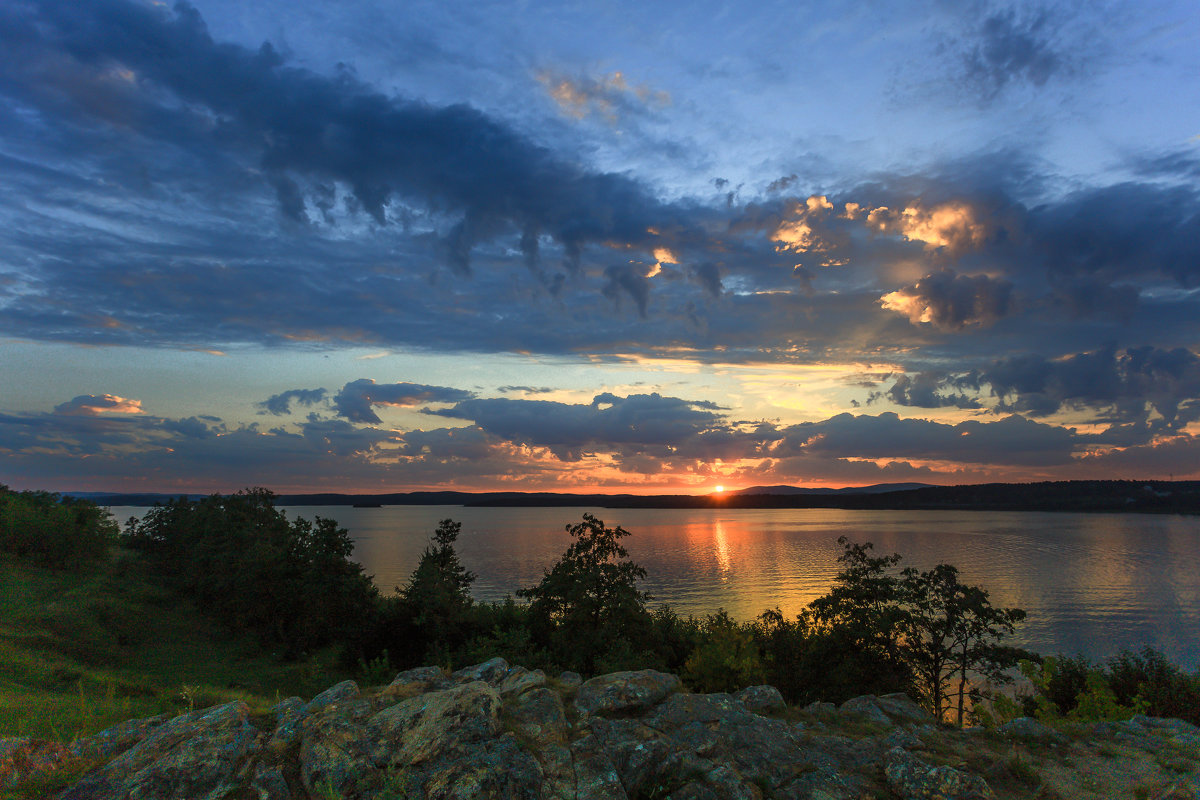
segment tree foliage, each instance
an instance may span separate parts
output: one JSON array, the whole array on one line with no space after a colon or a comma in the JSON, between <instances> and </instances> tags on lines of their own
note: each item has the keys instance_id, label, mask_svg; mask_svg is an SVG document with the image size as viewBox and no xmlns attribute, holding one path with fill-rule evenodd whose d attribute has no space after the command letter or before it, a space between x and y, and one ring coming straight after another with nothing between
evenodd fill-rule
<instances>
[{"instance_id":1,"label":"tree foliage","mask_svg":"<svg viewBox=\"0 0 1200 800\"><path fill-rule=\"evenodd\" d=\"M461 531L461 524L450 519L442 519L406 585L398 588L402 612L407 618L413 640L410 650L422 653L427 662L446 663L455 649L463 644L471 632L472 600L469 589L477 577L463 566L454 548L454 544Z\"/></svg>"},{"instance_id":2,"label":"tree foliage","mask_svg":"<svg viewBox=\"0 0 1200 800\"><path fill-rule=\"evenodd\" d=\"M282 647L286 655L296 655L313 647L340 640L373 613L377 592L359 564L348 560L354 546L347 531L333 520L318 517L313 521L298 518L289 522L284 512L274 507L274 495L266 489L252 488L227 496L215 495L196 501L181 498L153 507L140 522L131 519L125 534L130 545L145 551L170 584L180 589L233 628L256 632L264 642Z\"/></svg>"},{"instance_id":3,"label":"tree foliage","mask_svg":"<svg viewBox=\"0 0 1200 800\"><path fill-rule=\"evenodd\" d=\"M638 589L638 583L646 577L645 569L630 560L620 540L630 534L624 528L607 528L603 521L585 512L582 522L565 527L574 541L555 565L545 573L538 585L517 591L518 596L529 600L530 622L534 639L545 646L554 657L587 673L594 672L601 662L611 663L634 655L644 646L651 629L651 618L646 606L650 596Z\"/></svg>"},{"instance_id":4,"label":"tree foliage","mask_svg":"<svg viewBox=\"0 0 1200 800\"><path fill-rule=\"evenodd\" d=\"M89 501L42 491L15 492L0 484L0 551L31 560L39 565L56 569L79 568L102 558L116 541L119 529L109 512Z\"/></svg>"}]
</instances>

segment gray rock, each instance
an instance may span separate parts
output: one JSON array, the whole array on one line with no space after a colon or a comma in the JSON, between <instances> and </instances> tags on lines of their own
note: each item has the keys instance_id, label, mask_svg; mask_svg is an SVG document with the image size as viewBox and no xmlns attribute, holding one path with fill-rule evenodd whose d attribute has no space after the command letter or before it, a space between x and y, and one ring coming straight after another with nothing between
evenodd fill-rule
<instances>
[{"instance_id":1,"label":"gray rock","mask_svg":"<svg viewBox=\"0 0 1200 800\"><path fill-rule=\"evenodd\" d=\"M59 795L59 800L107 800L111 798L154 798L158 800L217 800L231 792L240 781L238 769L257 748L258 731L248 721L249 708L239 701L179 716L158 726L145 738L97 772L85 778Z\"/></svg>"},{"instance_id":2,"label":"gray rock","mask_svg":"<svg viewBox=\"0 0 1200 800\"><path fill-rule=\"evenodd\" d=\"M375 695L378 702L387 705L429 691L445 689L452 685L448 676L441 668L434 666L418 668L399 673L389 685L378 690Z\"/></svg>"},{"instance_id":3,"label":"gray rock","mask_svg":"<svg viewBox=\"0 0 1200 800\"><path fill-rule=\"evenodd\" d=\"M639 720L652 730L661 733L672 753L708 761L708 769L723 764L735 770L742 780L776 794L801 775L824 763L805 743L797 729L785 721L753 714L728 694L696 695L677 692ZM685 771L674 776L678 781L688 777ZM638 720L620 720L627 723Z\"/></svg>"},{"instance_id":4,"label":"gray rock","mask_svg":"<svg viewBox=\"0 0 1200 800\"><path fill-rule=\"evenodd\" d=\"M766 714L785 710L787 706L781 693L776 687L768 685L760 685L744 688L735 694L734 698L744 706L749 711L760 714Z\"/></svg>"},{"instance_id":5,"label":"gray rock","mask_svg":"<svg viewBox=\"0 0 1200 800\"><path fill-rule=\"evenodd\" d=\"M498 738L476 744L455 757L428 770L423 779L423 796L429 800L539 800L543 777L539 763L508 734Z\"/></svg>"},{"instance_id":6,"label":"gray rock","mask_svg":"<svg viewBox=\"0 0 1200 800\"><path fill-rule=\"evenodd\" d=\"M255 800L291 800L292 794L280 768L276 766L259 765L250 786L251 793Z\"/></svg>"},{"instance_id":7,"label":"gray rock","mask_svg":"<svg viewBox=\"0 0 1200 800\"><path fill-rule=\"evenodd\" d=\"M446 672L438 666L425 666L404 671L398 674L392 681L392 685L400 684L421 683L428 685L434 685L446 679Z\"/></svg>"},{"instance_id":8,"label":"gray rock","mask_svg":"<svg viewBox=\"0 0 1200 800\"><path fill-rule=\"evenodd\" d=\"M165 714L149 718L128 720L88 737L82 738L72 743L68 748L72 756L87 759L106 760L126 751L146 737L156 728L168 720L169 716Z\"/></svg>"},{"instance_id":9,"label":"gray rock","mask_svg":"<svg viewBox=\"0 0 1200 800\"><path fill-rule=\"evenodd\" d=\"M880 706L877 697L870 695L863 695L846 701L838 708L842 713L851 714L873 723L889 727L894 724L892 720Z\"/></svg>"},{"instance_id":10,"label":"gray rock","mask_svg":"<svg viewBox=\"0 0 1200 800\"><path fill-rule=\"evenodd\" d=\"M299 750L300 777L306 791L312 794L332 791L341 797L354 798L358 796L357 790L365 781L379 778L371 757L371 745L361 718L348 717L340 713L346 709L334 706L319 714L307 716L301 723L301 744Z\"/></svg>"},{"instance_id":11,"label":"gray rock","mask_svg":"<svg viewBox=\"0 0 1200 800\"><path fill-rule=\"evenodd\" d=\"M655 705L680 688L680 682L677 676L652 670L618 672L596 677L582 684L579 689L574 702L575 709L582 715L601 714L630 711L648 708Z\"/></svg>"},{"instance_id":12,"label":"gray rock","mask_svg":"<svg viewBox=\"0 0 1200 800\"><path fill-rule=\"evenodd\" d=\"M352 680L347 680L333 686L316 695L305 707L305 713L312 714L320 711L330 705L360 696L361 692L356 682Z\"/></svg>"},{"instance_id":13,"label":"gray rock","mask_svg":"<svg viewBox=\"0 0 1200 800\"><path fill-rule=\"evenodd\" d=\"M483 681L493 686L498 686L505 677L509 671L509 666L505 659L498 657L483 663L463 668L452 673L451 680L457 684L471 683L477 681Z\"/></svg>"},{"instance_id":14,"label":"gray rock","mask_svg":"<svg viewBox=\"0 0 1200 800\"><path fill-rule=\"evenodd\" d=\"M526 692L506 705L507 720L523 738L535 744L539 750L551 745L561 745L566 743L568 735L568 726L562 702L556 693L545 687L537 687Z\"/></svg>"},{"instance_id":15,"label":"gray rock","mask_svg":"<svg viewBox=\"0 0 1200 800\"><path fill-rule=\"evenodd\" d=\"M563 687L569 690L574 689L578 689L583 682L581 674L571 671L563 671L559 676L557 680Z\"/></svg>"},{"instance_id":16,"label":"gray rock","mask_svg":"<svg viewBox=\"0 0 1200 800\"><path fill-rule=\"evenodd\" d=\"M893 729L881 738L880 744L884 749L889 750L894 747L900 747L906 749L913 749L921 747L923 743L920 738L913 733L910 729L898 727Z\"/></svg>"},{"instance_id":17,"label":"gray rock","mask_svg":"<svg viewBox=\"0 0 1200 800\"><path fill-rule=\"evenodd\" d=\"M903 724L928 724L934 722L934 716L906 695L902 693L893 693L876 698L876 705L894 721Z\"/></svg>"},{"instance_id":18,"label":"gray rock","mask_svg":"<svg viewBox=\"0 0 1200 800\"><path fill-rule=\"evenodd\" d=\"M571 743L570 747L575 775L575 797L579 800L628 800L628 796L620 780L612 760L599 741L593 735L587 735Z\"/></svg>"},{"instance_id":19,"label":"gray rock","mask_svg":"<svg viewBox=\"0 0 1200 800\"><path fill-rule=\"evenodd\" d=\"M465 743L494 737L500 730L499 714L501 703L498 693L485 682L477 681L442 691L422 694L385 709L371 717L366 726L373 762L380 768L413 766L436 758Z\"/></svg>"},{"instance_id":20,"label":"gray rock","mask_svg":"<svg viewBox=\"0 0 1200 800\"><path fill-rule=\"evenodd\" d=\"M515 697L531 689L547 685L547 678L542 670L529 671L522 667L514 667L498 686L502 697Z\"/></svg>"},{"instance_id":21,"label":"gray rock","mask_svg":"<svg viewBox=\"0 0 1200 800\"><path fill-rule=\"evenodd\" d=\"M276 719L276 725L266 749L282 754L297 742L300 734L300 725L308 713L307 705L300 697L290 697L281 701L271 709Z\"/></svg>"},{"instance_id":22,"label":"gray rock","mask_svg":"<svg viewBox=\"0 0 1200 800\"><path fill-rule=\"evenodd\" d=\"M885 775L888 786L903 800L988 800L995 795L983 779L946 766L931 766L900 747L894 747L886 753Z\"/></svg>"}]
</instances>

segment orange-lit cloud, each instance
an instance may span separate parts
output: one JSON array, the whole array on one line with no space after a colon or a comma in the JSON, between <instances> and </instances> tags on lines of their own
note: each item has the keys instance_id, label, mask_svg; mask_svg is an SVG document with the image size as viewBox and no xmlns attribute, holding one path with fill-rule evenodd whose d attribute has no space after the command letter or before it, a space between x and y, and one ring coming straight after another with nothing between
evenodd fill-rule
<instances>
[{"instance_id":1,"label":"orange-lit cloud","mask_svg":"<svg viewBox=\"0 0 1200 800\"><path fill-rule=\"evenodd\" d=\"M113 394L81 395L55 407L55 412L59 414L74 415L95 415L103 413L136 414L144 413L140 400L124 398Z\"/></svg>"},{"instance_id":2,"label":"orange-lit cloud","mask_svg":"<svg viewBox=\"0 0 1200 800\"><path fill-rule=\"evenodd\" d=\"M572 78L543 71L535 75L563 113L575 119L582 119L594 113L613 125L617 120L621 109L635 103L640 106L662 107L670 104L670 95L666 92L652 89L644 85L630 86L622 72L618 71L596 78Z\"/></svg>"},{"instance_id":3,"label":"orange-lit cloud","mask_svg":"<svg viewBox=\"0 0 1200 800\"><path fill-rule=\"evenodd\" d=\"M899 234L907 240L921 242L929 250L944 248L954 256L982 247L990 234L990 228L980 217L976 209L964 201L954 201L926 208L919 199L903 209L896 211L883 207L870 210L866 217L868 227L878 231Z\"/></svg>"}]
</instances>

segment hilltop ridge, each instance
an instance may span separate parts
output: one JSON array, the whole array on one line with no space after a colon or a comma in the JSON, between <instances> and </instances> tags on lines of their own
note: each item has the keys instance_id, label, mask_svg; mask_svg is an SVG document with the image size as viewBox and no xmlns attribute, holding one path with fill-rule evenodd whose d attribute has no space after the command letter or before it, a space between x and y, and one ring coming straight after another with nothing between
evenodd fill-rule
<instances>
[{"instance_id":1,"label":"hilltop ridge","mask_svg":"<svg viewBox=\"0 0 1200 800\"><path fill-rule=\"evenodd\" d=\"M992 730L943 728L906 695L860 696L837 706L825 702L790 709L773 686L752 686L732 694L694 694L682 690L678 676L649 670L609 673L585 681L569 671L554 678L495 658L450 674L435 666L400 672L390 684L364 691L353 681L340 682L309 700L286 698L267 715L254 715L239 701L176 716L131 720L68 745L33 739L0 739L0 787L52 786L56 800L100 800L113 797L206 798L225 800L368 800L468 798L475 800L705 800L783 798L806 800L1019 798L1192 797L1200 790L1200 730L1185 722L1144 717L1055 729L1025 717Z\"/></svg>"}]
</instances>

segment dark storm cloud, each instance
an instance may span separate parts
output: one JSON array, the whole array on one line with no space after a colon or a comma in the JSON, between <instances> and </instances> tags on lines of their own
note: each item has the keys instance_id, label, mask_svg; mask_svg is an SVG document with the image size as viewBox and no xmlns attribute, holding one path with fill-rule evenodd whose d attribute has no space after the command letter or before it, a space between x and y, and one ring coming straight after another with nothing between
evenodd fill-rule
<instances>
[{"instance_id":1,"label":"dark storm cloud","mask_svg":"<svg viewBox=\"0 0 1200 800\"><path fill-rule=\"evenodd\" d=\"M266 400L256 404L267 413L279 416L289 414L293 402L310 407L324 401L327 393L326 388L316 389L299 389L289 390L272 396Z\"/></svg>"},{"instance_id":2,"label":"dark storm cloud","mask_svg":"<svg viewBox=\"0 0 1200 800\"><path fill-rule=\"evenodd\" d=\"M821 422L797 424L781 430L784 437L783 445L775 451L781 456L804 452L832 457L889 458L948 461L975 464L1046 466L1070 463L1072 454L1077 444L1075 434L1066 428L1035 422L1014 414L994 422L968 421L952 425L923 419L903 419L890 412L876 416L841 414Z\"/></svg>"},{"instance_id":3,"label":"dark storm cloud","mask_svg":"<svg viewBox=\"0 0 1200 800\"><path fill-rule=\"evenodd\" d=\"M1187 288L1200 284L1200 201L1194 186L1169 186L1131 182L1080 191L1056 202L1041 204L1030 209L1027 220L1031 249L1045 265L1052 277L1082 275L1108 280L1138 280L1168 278Z\"/></svg>"},{"instance_id":4,"label":"dark storm cloud","mask_svg":"<svg viewBox=\"0 0 1200 800\"><path fill-rule=\"evenodd\" d=\"M988 383L1001 401L1001 408L1035 416L1046 416L1066 407L1098 409L1101 419L1116 423L1147 422L1151 410L1159 415L1150 429L1177 430L1200 417L1200 357L1185 348L1164 349L1148 346L1129 348L1122 352L1111 344L1097 350L1054 360L1032 354L1000 359L982 373L980 379Z\"/></svg>"},{"instance_id":5,"label":"dark storm cloud","mask_svg":"<svg viewBox=\"0 0 1200 800\"><path fill-rule=\"evenodd\" d=\"M470 420L487 433L513 442L549 448L561 458L568 460L577 458L580 451L586 448L612 448L626 446L674 445L722 422L712 403L685 400L656 394L620 396L605 393L596 396L590 404L570 404L558 402L500 398L466 400L446 409L431 410L426 413L450 418Z\"/></svg>"},{"instance_id":6,"label":"dark storm cloud","mask_svg":"<svg viewBox=\"0 0 1200 800\"><path fill-rule=\"evenodd\" d=\"M409 383L377 384L371 379L361 379L345 384L332 399L333 407L337 414L353 422L378 424L382 421L374 411L372 406L396 406L411 407L426 403L454 403L463 401L475 396L473 392L447 387Z\"/></svg>"},{"instance_id":7,"label":"dark storm cloud","mask_svg":"<svg viewBox=\"0 0 1200 800\"><path fill-rule=\"evenodd\" d=\"M208 145L253 154L286 215L304 221L309 194L334 181L350 188L356 204L382 226L392 221L391 203L409 199L461 217L445 239L451 264L465 271L470 248L509 230L551 236L575 259L584 244L604 240L647 242L647 225L670 226L676 216L627 176L591 172L542 148L500 122L468 106L435 107L415 100L386 96L361 82L347 69L331 78L292 66L267 43L256 51L213 41L196 9L182 2L171 12L119 0L80 3L47 0L11 6L0 20L0 36L11 53L0 75L9 91L49 113L72 116L83 125L117 124L151 140L176 141L184 128L193 138L208 130Z\"/></svg>"},{"instance_id":8,"label":"dark storm cloud","mask_svg":"<svg viewBox=\"0 0 1200 800\"><path fill-rule=\"evenodd\" d=\"M976 397L971 397L960 391L956 393L952 390L970 384L970 379L965 380L934 372L920 372L915 375L902 374L897 377L891 387L885 391L873 392L868 396L868 403L885 398L896 405L909 407L930 408L953 407L963 409L978 409L983 407ZM976 392L979 387L974 385Z\"/></svg>"}]
</instances>

